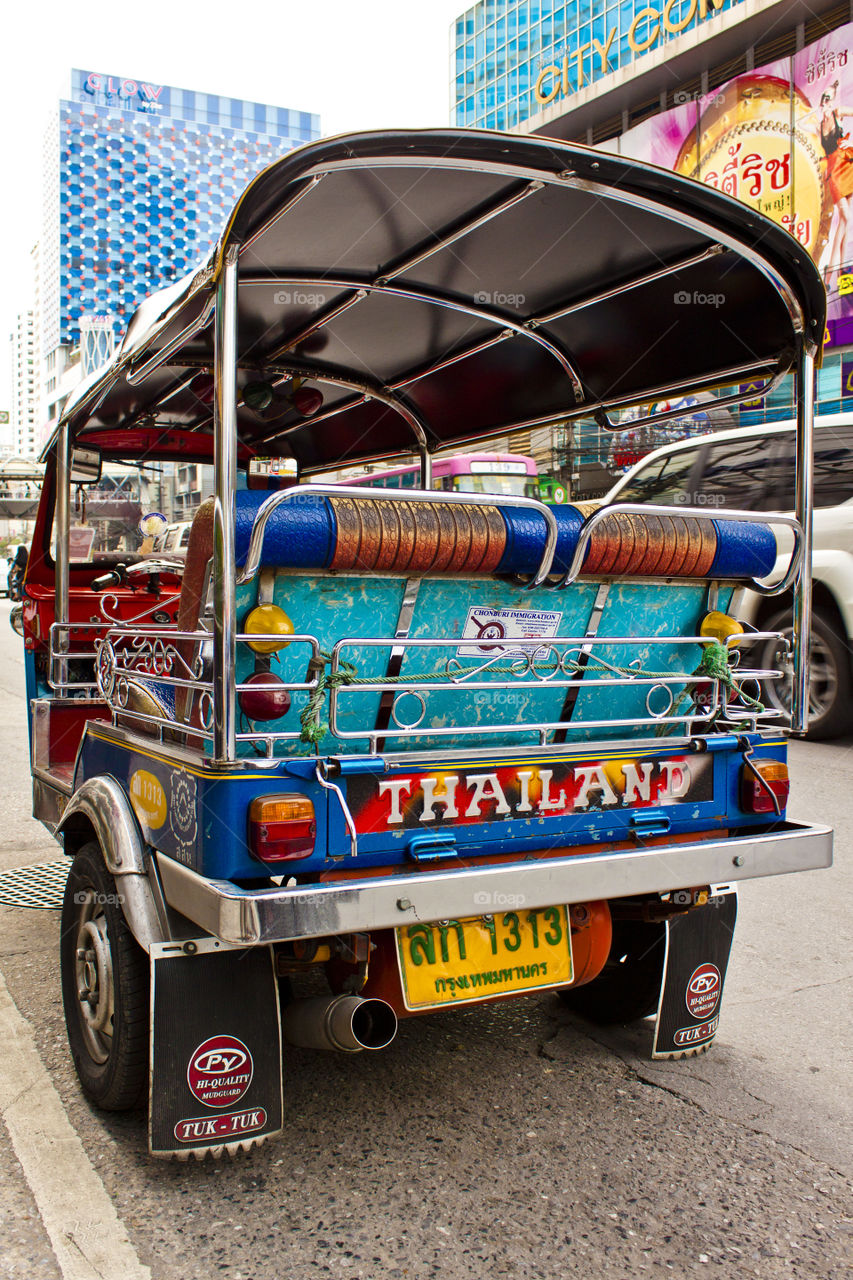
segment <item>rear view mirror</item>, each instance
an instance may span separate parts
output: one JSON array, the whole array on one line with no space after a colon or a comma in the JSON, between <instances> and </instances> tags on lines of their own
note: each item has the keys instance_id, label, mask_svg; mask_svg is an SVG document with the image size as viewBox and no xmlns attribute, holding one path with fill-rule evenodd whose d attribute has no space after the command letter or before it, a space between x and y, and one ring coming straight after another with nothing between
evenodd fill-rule
<instances>
[{"instance_id":1,"label":"rear view mirror","mask_svg":"<svg viewBox=\"0 0 853 1280\"><path fill-rule=\"evenodd\" d=\"M72 485L97 483L101 477L101 454L96 450L74 447L72 451L70 472Z\"/></svg>"},{"instance_id":2,"label":"rear view mirror","mask_svg":"<svg viewBox=\"0 0 853 1280\"><path fill-rule=\"evenodd\" d=\"M13 607L9 616L10 625L17 634L23 638L24 633L22 612L23 613L22 605L18 604Z\"/></svg>"}]
</instances>

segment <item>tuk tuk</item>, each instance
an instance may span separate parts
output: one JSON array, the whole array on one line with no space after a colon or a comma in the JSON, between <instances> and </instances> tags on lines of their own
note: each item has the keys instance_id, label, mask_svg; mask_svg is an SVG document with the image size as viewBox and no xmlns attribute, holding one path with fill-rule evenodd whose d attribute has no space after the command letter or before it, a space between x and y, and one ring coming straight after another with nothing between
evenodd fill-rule
<instances>
[{"instance_id":1,"label":"tuk tuk","mask_svg":"<svg viewBox=\"0 0 853 1280\"><path fill-rule=\"evenodd\" d=\"M731 198L674 174L551 140L450 130L349 135L305 146L271 166L247 186L206 266L141 304L113 360L72 395L45 453L46 476L28 564L23 615L34 810L70 857L59 952L69 1045L85 1095L105 1110L148 1104L150 1153L183 1158L248 1148L283 1129L282 1046L355 1052L387 1046L401 1018L553 991L585 1017L614 1024L655 1015L653 1056L674 1059L706 1050L716 1034L740 880L830 865L831 831L787 818L786 739L807 725L813 387L826 301L818 271L792 235ZM636 422L665 420L648 405L715 390L722 406L770 389L794 372L799 423L796 516L728 510L546 505L534 498L433 488L432 455L589 416L613 430L620 410L639 406ZM751 653L765 637L737 621L745 588L793 602L792 714L763 707ZM418 490L328 484L324 471L414 454L421 460ZM140 521L98 505L94 493L116 465L138 468ZM192 525L180 556L154 547L168 520ZM776 580L777 538L789 555Z\"/></svg>"}]
</instances>

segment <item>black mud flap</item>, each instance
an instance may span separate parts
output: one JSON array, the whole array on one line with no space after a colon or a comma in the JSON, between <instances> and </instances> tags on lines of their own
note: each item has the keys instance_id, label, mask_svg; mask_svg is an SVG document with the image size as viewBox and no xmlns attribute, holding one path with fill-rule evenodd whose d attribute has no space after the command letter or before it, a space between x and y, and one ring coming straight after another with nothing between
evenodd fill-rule
<instances>
[{"instance_id":1,"label":"black mud flap","mask_svg":"<svg viewBox=\"0 0 853 1280\"><path fill-rule=\"evenodd\" d=\"M249 1148L282 1131L282 1059L279 1002L271 948L231 949L209 937L188 942L157 944L151 948L151 1025L150 1050L149 1149L152 1155L202 1158L209 1151L215 1155Z\"/></svg>"},{"instance_id":2,"label":"black mud flap","mask_svg":"<svg viewBox=\"0 0 853 1280\"><path fill-rule=\"evenodd\" d=\"M737 891L727 889L713 893L706 904L668 921L662 990L657 1014L652 1059L679 1058L701 1052L711 1044L718 1026L720 1006L737 913Z\"/></svg>"}]
</instances>

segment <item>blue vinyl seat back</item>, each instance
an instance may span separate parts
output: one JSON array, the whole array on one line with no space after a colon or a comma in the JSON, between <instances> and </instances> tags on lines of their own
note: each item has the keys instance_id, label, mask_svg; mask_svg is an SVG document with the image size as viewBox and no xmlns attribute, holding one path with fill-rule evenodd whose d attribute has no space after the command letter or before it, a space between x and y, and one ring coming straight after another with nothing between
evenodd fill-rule
<instances>
[{"instance_id":1,"label":"blue vinyl seat back","mask_svg":"<svg viewBox=\"0 0 853 1280\"><path fill-rule=\"evenodd\" d=\"M530 508L476 507L383 499L325 498L296 489L268 518L260 563L280 568L533 574L541 563L547 535L544 515ZM776 561L776 540L769 525L723 519L700 520L679 515L645 516L625 514L617 506L595 530L584 559L584 573L605 576L736 578L760 577L770 572ZM566 505L551 508L559 531L552 570L563 574L572 562L585 517L577 507ZM267 495L255 490L236 493L236 549L239 564L246 558L254 518Z\"/></svg>"}]
</instances>

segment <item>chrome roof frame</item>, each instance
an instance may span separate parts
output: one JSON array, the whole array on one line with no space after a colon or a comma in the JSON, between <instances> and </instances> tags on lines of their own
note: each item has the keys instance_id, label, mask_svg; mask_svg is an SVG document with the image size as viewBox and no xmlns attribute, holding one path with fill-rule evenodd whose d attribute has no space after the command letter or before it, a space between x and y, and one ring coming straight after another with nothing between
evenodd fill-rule
<instances>
[{"instance_id":1,"label":"chrome roof frame","mask_svg":"<svg viewBox=\"0 0 853 1280\"><path fill-rule=\"evenodd\" d=\"M233 499L242 400L238 373L257 370L278 379L305 378L355 393L298 422L259 419L256 432L245 422L250 450L291 434L307 475L335 465L315 429L330 418L341 418L331 451L358 461L399 453L400 431L383 434L382 417L342 416L373 399L401 417L421 458L425 488L433 449L587 416L614 430L607 410L646 406L663 397L729 386L731 377L762 375L771 390L788 371L795 371L798 393L797 512L803 530L802 560L811 563L811 437L814 403L813 371L823 335L825 303L817 271L805 251L786 231L729 197L675 174L558 141L465 130L363 134L311 143L271 165L246 186L207 264L141 304L110 364L72 396L44 453L57 448L57 527L68 529L70 445L77 430L112 431L155 421L169 400L173 429L200 430L214 424L214 551L216 591L213 638L214 759L235 762L234 645L236 576ZM523 319L461 293L395 280L545 189L581 191L608 209L588 261L558 255L557 302ZM632 336L643 333L646 299L625 302L624 313L594 308L728 252L753 271L738 271L733 297L746 305L715 346L702 319L686 330L674 320L666 331L687 334L673 345L688 375L669 380L671 352L656 349L665 327L643 357L640 342L626 338L624 368L615 380L602 358L616 313ZM377 295L456 313L488 327L462 350L441 350L441 342L465 342L465 331L425 325L410 341L389 341L385 315L351 360L333 364L301 357L293 348L346 312ZM397 197L379 200L373 264L353 251L357 271L325 269L341 230L357 235L360 223L347 224L347 194L363 215L382 184L381 173L401 169L473 175L445 193L440 182L427 186L420 212L435 210L436 235L414 207L396 224L391 216ZM254 361L238 344L239 298L247 291L285 282L341 292L307 319L289 311L278 323L277 346ZM304 241L321 266L291 270L287 236L273 236L270 272L257 251L241 280L240 263L263 237L333 175L346 173L378 174L378 182L354 182L317 211L328 216L328 240ZM441 434L426 420L454 379L425 388L410 401L403 389L474 356L470 373L488 380L503 362L475 361L479 354L514 337L527 339L506 360L509 383L495 382L482 412L470 414L475 400L445 395ZM466 268L506 260L510 283L534 265L488 234L472 248ZM193 368L212 369L215 387L213 410L175 401ZM797 731L807 726L808 645L798 645L793 722ZM556 232L567 223L557 198L546 202L518 226ZM803 572L795 594L795 627L799 636L808 635L811 581ZM57 558L56 621L67 621L68 563L61 550ZM574 353L549 327L583 310L589 314L573 338ZM360 374L370 363L372 340L391 369L382 379ZM275 330L263 300L248 308L264 331L254 350ZM683 408L648 411L634 423L644 425L684 415ZM752 388L718 398L721 406L755 398ZM699 283L724 279L722 268L698 273ZM546 298L552 281L539 274L539 299ZM622 242L621 225L632 248L625 256L614 251ZM583 278L584 297L565 296ZM509 180L503 190L477 177ZM761 340L747 337L753 320Z\"/></svg>"}]
</instances>

